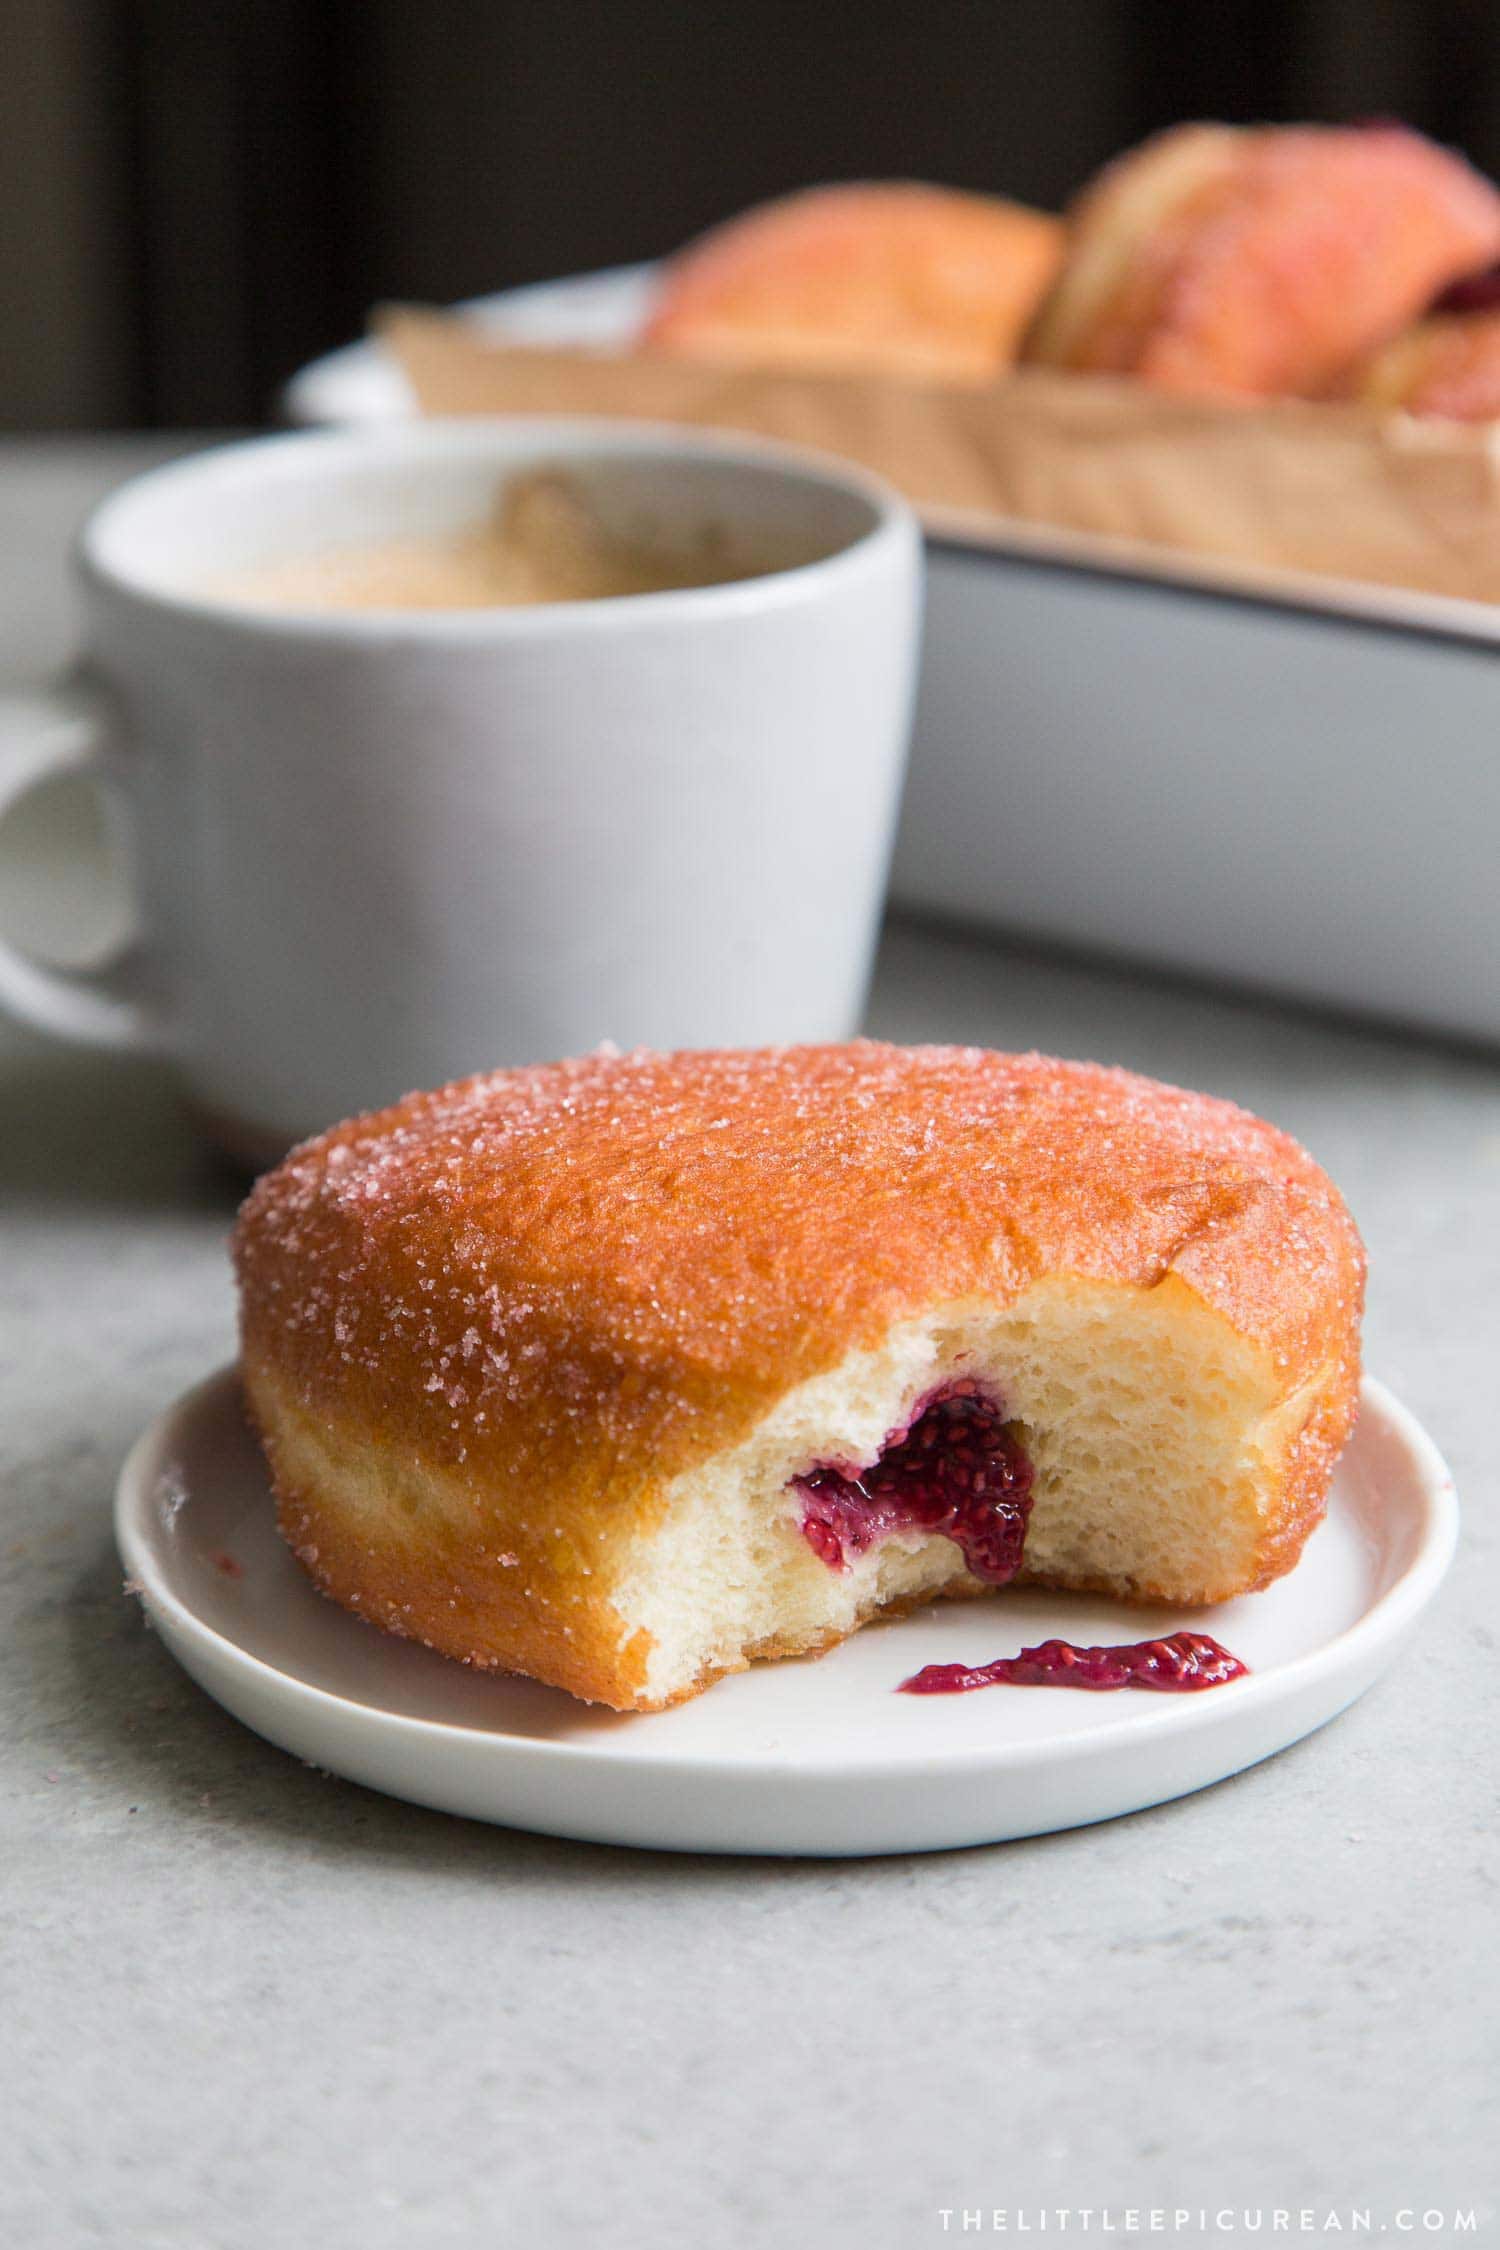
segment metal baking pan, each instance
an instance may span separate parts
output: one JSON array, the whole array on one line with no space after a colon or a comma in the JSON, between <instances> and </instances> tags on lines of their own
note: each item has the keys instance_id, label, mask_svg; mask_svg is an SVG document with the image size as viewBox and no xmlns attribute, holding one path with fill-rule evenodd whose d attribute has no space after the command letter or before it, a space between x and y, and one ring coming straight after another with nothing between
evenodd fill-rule
<instances>
[{"instance_id":1,"label":"metal baking pan","mask_svg":"<svg viewBox=\"0 0 1500 2250\"><path fill-rule=\"evenodd\" d=\"M1098 947L1168 967L1491 1041L1500 1031L1500 608L1117 551L1100 541L1013 529L981 547L932 525L923 681L893 889L902 901L1042 940Z\"/></svg>"},{"instance_id":2,"label":"metal baking pan","mask_svg":"<svg viewBox=\"0 0 1500 2250\"><path fill-rule=\"evenodd\" d=\"M1500 608L1167 555L1159 550L924 510L930 545L926 641L910 778L892 880L897 902L1035 940L1079 946L1484 1041L1500 1040ZM508 293L464 309L526 341L603 343L634 334L650 287L649 269L632 268ZM371 345L358 345L302 371L284 400L293 420L374 421L413 411L399 371Z\"/></svg>"}]
</instances>

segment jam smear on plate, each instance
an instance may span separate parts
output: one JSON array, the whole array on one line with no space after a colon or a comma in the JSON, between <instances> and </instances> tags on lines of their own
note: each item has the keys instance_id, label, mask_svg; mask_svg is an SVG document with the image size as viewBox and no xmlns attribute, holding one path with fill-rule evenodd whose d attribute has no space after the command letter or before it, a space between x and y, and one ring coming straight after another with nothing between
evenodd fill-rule
<instances>
[{"instance_id":1,"label":"jam smear on plate","mask_svg":"<svg viewBox=\"0 0 1500 2250\"><path fill-rule=\"evenodd\" d=\"M811 1548L836 1571L891 1534L908 1530L947 1537L957 1545L970 1572L991 1585L1007 1584L1020 1569L1032 1501L1033 1466L997 1400L976 1381L959 1378L921 1400L907 1425L892 1432L870 1467L821 1464L794 1481L803 1505L801 1529ZM1186 1631L1140 1643L1084 1648L1056 1638L983 1666L929 1665L901 1684L901 1691L916 1694L958 1693L1004 1683L1109 1690L1133 1686L1168 1692L1197 1692L1245 1675L1247 1667L1206 1634Z\"/></svg>"},{"instance_id":2,"label":"jam smear on plate","mask_svg":"<svg viewBox=\"0 0 1500 2250\"><path fill-rule=\"evenodd\" d=\"M997 1401L976 1382L964 1378L941 1386L918 1404L908 1425L891 1433L876 1461L866 1468L822 1464L794 1481L803 1504L802 1534L830 1569L845 1570L849 1561L894 1532L913 1531L948 1537L957 1545L971 1574L993 1585L1008 1583L1020 1567L1031 1505L1032 1467Z\"/></svg>"},{"instance_id":3,"label":"jam smear on plate","mask_svg":"<svg viewBox=\"0 0 1500 2250\"><path fill-rule=\"evenodd\" d=\"M1199 1692L1248 1675L1248 1667L1207 1634L1185 1631L1158 1639L1108 1646L1083 1647L1055 1638L1011 1656L972 1668L954 1664L930 1664L900 1684L900 1692L922 1695L960 1693L999 1684L1059 1686L1098 1691L1137 1687L1167 1692Z\"/></svg>"}]
</instances>

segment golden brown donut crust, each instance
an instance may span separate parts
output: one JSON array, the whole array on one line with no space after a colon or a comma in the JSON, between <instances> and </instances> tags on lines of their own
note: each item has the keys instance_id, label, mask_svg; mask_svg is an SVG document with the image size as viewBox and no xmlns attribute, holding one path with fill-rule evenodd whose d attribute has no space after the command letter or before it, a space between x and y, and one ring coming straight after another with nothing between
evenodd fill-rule
<instances>
[{"instance_id":1,"label":"golden brown donut crust","mask_svg":"<svg viewBox=\"0 0 1500 2250\"><path fill-rule=\"evenodd\" d=\"M1150 1290L1172 1274L1273 1362L1287 1398L1332 1366L1325 1406L1303 1440L1266 1579L1287 1563L1317 1516L1353 1411L1364 1259L1353 1223L1331 1182L1288 1136L1228 1103L1097 1066L978 1049L845 1046L719 1053L601 1055L472 1079L332 1128L255 1185L234 1233L247 1390L277 1469L277 1429L337 1458L354 1441L399 1495L428 1474L463 1503L372 1604L370 1554L339 1516L280 1479L283 1528L327 1591L399 1630L452 1614L439 1644L482 1661L495 1645L557 1678L556 1631L535 1626L539 1603L573 1621L568 1687L615 1702L637 1659L617 1647L589 1584L626 1542L651 1529L668 1480L744 1439L785 1393L935 1305L979 1297L1005 1304L1042 1276L1065 1274Z\"/></svg>"}]
</instances>

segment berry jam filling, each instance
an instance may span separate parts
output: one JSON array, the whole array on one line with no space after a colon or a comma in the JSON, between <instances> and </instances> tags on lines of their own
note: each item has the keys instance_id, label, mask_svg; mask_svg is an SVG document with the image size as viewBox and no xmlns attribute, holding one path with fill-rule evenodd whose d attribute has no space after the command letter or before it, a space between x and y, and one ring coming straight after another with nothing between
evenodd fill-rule
<instances>
[{"instance_id":1,"label":"berry jam filling","mask_svg":"<svg viewBox=\"0 0 1500 2250\"><path fill-rule=\"evenodd\" d=\"M995 1586L1010 1581L1020 1567L1031 1503L1032 1467L996 1402L974 1381L963 1379L945 1385L921 1402L907 1426L892 1433L874 1464L864 1469L821 1465L794 1481L803 1503L802 1534L830 1569L846 1570L849 1560L895 1532L918 1532L952 1539L971 1574Z\"/></svg>"},{"instance_id":2,"label":"berry jam filling","mask_svg":"<svg viewBox=\"0 0 1500 2250\"><path fill-rule=\"evenodd\" d=\"M1161 1639L1111 1646L1082 1647L1054 1638L1013 1656L972 1668L954 1664L928 1665L901 1684L900 1692L924 1695L960 1693L998 1684L1049 1685L1091 1690L1113 1690L1131 1686L1167 1692L1197 1692L1247 1675L1248 1667L1206 1634L1184 1631Z\"/></svg>"}]
</instances>

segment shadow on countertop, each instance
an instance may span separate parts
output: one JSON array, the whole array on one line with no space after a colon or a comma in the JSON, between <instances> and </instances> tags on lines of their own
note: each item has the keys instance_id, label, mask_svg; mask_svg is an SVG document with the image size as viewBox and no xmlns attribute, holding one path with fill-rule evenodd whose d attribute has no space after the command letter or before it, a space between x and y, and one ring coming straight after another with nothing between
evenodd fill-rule
<instances>
[{"instance_id":1,"label":"shadow on countertop","mask_svg":"<svg viewBox=\"0 0 1500 2250\"><path fill-rule=\"evenodd\" d=\"M265 1741L223 1711L181 1671L156 1636L140 1604L126 1594L113 1545L103 1545L57 1600L23 1614L32 1697L25 1764L58 1777L47 1786L86 1791L95 1809L168 1828L197 1850L259 1838L275 1856L403 1870L427 1877L581 1888L659 1883L675 1874L724 1883L787 1874L827 1884L828 1863L662 1853L572 1841L470 1820L388 1797L315 1768Z\"/></svg>"}]
</instances>

